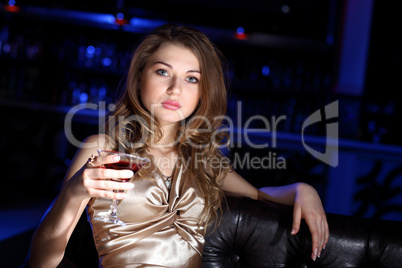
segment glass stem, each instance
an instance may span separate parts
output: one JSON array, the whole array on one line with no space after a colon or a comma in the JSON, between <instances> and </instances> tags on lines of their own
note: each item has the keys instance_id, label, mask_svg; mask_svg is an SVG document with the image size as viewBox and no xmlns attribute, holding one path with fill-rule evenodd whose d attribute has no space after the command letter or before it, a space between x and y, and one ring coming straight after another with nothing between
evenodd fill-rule
<instances>
[{"instance_id":1,"label":"glass stem","mask_svg":"<svg viewBox=\"0 0 402 268\"><path fill-rule=\"evenodd\" d=\"M112 200L109 211L110 216L114 218L117 218L117 201L116 199L112 199Z\"/></svg>"}]
</instances>

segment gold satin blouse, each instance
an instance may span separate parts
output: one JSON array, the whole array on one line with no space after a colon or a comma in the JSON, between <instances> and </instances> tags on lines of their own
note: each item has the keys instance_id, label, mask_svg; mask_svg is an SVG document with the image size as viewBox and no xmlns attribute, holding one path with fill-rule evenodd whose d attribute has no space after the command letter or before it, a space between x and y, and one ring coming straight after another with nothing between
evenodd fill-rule
<instances>
[{"instance_id":1,"label":"gold satin blouse","mask_svg":"<svg viewBox=\"0 0 402 268\"><path fill-rule=\"evenodd\" d=\"M200 267L204 241L202 233L203 227L199 227L199 219L204 206L204 201L200 196L194 183L181 166L174 173L173 183L170 193L161 175L155 172L155 180L141 179L134 179L135 188L127 192L127 198L122 201L118 207L118 217L128 225L124 226L93 220L100 213L108 211L111 201L110 199L92 198L88 204L87 211L92 227L93 236L100 260L100 267L173 267L177 268L184 267Z\"/></svg>"}]
</instances>

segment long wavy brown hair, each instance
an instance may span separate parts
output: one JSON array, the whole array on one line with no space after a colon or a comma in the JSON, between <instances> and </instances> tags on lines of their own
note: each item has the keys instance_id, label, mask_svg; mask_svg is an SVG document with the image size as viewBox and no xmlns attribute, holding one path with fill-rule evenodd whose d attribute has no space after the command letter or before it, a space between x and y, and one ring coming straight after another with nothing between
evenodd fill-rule
<instances>
[{"instance_id":1,"label":"long wavy brown hair","mask_svg":"<svg viewBox=\"0 0 402 268\"><path fill-rule=\"evenodd\" d=\"M181 121L176 136L176 144L179 158L189 163L186 172L191 173L187 177L193 179L200 193L205 198L205 206L201 219L201 225L205 226L217 217L222 208L223 192L221 188L224 179L230 168L227 158L223 156L221 152L222 146L227 146L229 142L227 133L222 130L222 120L226 110L227 97L222 55L205 34L191 27L166 24L156 29L144 38L135 51L132 58L125 86L113 112L109 115L105 130L113 149L150 157L146 151L151 142L158 142L163 135L158 123L144 106L141 101L140 94L139 75L145 66L148 59L163 43L169 42L189 48L197 57L200 65L201 77L200 82L201 96L198 106L191 116ZM140 174L144 177L148 177L150 169L142 168ZM212 159L214 164L210 164Z\"/></svg>"}]
</instances>

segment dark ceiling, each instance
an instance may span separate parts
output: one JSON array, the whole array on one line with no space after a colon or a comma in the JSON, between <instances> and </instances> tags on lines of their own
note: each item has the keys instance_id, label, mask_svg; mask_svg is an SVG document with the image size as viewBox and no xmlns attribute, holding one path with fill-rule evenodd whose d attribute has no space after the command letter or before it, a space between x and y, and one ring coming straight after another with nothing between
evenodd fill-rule
<instances>
[{"instance_id":1,"label":"dark ceiling","mask_svg":"<svg viewBox=\"0 0 402 268\"><path fill-rule=\"evenodd\" d=\"M228 29L235 29L242 26L248 32L259 32L272 34L324 40L335 31L334 27L341 1L331 0L216 0L189 1L183 0L169 0L125 1L121 0L115 1L97 1L93 0L83 1L73 0L69 1L17 0L16 5L38 6L103 13L124 13L126 17L139 17L157 19L173 22Z\"/></svg>"}]
</instances>

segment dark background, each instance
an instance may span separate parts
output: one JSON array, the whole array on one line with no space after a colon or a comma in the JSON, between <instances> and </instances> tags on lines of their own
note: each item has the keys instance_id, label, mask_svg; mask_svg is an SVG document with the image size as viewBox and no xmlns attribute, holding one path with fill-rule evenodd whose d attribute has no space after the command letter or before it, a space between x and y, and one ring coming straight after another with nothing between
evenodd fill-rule
<instances>
[{"instance_id":1,"label":"dark background","mask_svg":"<svg viewBox=\"0 0 402 268\"><path fill-rule=\"evenodd\" d=\"M23 249L5 266L15 267L27 253L26 249L33 229L47 205L57 195L65 172L77 148L66 136L65 127L66 115L74 105L91 103L99 106L80 110L72 118L71 132L78 142L100 130L99 115L114 102L134 49L144 35L160 24L168 22L191 25L205 32L227 58L229 90L227 115L244 128L246 120L255 115L261 115L270 120L272 116L286 115L286 120L278 125L277 134L278 145L256 150L234 136L231 156L237 155L262 158L270 156L271 166L267 168L243 167L237 171L257 187L287 184L302 180L317 188L327 212L402 221L402 181L401 100L398 96L401 89L400 76L402 72L402 45L400 39L401 18L398 13L402 4L389 0L265 0L165 1L153 0L149 1L15 1L0 1L0 97L1 129L0 138L2 181L7 187L2 191L0 252L18 245ZM323 120L307 128L304 134L312 147L321 152L325 149L326 123L339 123L339 163L335 167L323 162L309 154L301 142L301 126L307 117L319 109L325 118L324 106L335 101L339 102L339 116L328 121ZM271 142L271 132L261 136L251 134L254 142ZM286 168L277 167L278 157L286 159ZM255 119L249 127L262 128L262 123ZM125 14L123 19L116 19L119 13Z\"/></svg>"}]
</instances>

